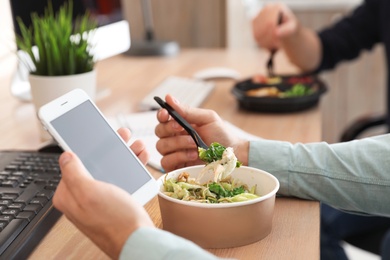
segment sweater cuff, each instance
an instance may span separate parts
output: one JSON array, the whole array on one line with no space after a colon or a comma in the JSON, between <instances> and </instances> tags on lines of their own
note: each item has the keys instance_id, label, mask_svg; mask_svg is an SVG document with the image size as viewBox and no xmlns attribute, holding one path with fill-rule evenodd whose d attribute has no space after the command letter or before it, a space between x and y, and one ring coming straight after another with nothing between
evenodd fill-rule
<instances>
[{"instance_id":1,"label":"sweater cuff","mask_svg":"<svg viewBox=\"0 0 390 260\"><path fill-rule=\"evenodd\" d=\"M280 183L280 188L277 194L282 194L288 196L290 195L289 188L289 170L291 166L291 159L289 155L291 150L291 144L287 142L278 141L270 140L257 140L250 142L248 161L248 166L260 169L265 171L273 175L277 178Z\"/></svg>"},{"instance_id":2,"label":"sweater cuff","mask_svg":"<svg viewBox=\"0 0 390 260\"><path fill-rule=\"evenodd\" d=\"M198 257L198 259L217 259L217 257L206 251L192 242L166 231L152 227L141 227L131 234L122 249L119 259L127 260L134 259L183 259L183 257L190 259L196 259L193 257Z\"/></svg>"}]
</instances>

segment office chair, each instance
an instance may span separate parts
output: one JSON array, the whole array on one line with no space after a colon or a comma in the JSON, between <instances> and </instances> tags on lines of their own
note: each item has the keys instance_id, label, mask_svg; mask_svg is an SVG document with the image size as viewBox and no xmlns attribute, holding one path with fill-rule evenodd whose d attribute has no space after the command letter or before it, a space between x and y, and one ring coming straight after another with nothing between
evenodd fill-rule
<instances>
[{"instance_id":1,"label":"office chair","mask_svg":"<svg viewBox=\"0 0 390 260\"><path fill-rule=\"evenodd\" d=\"M341 136L340 141L341 142L351 141L352 140L357 139L373 128L382 126L386 127L386 121L387 117L385 115L381 114L377 115L378 114L372 114L374 115L370 115L364 116L355 121L349 126L345 129ZM385 130L388 132L388 129Z\"/></svg>"},{"instance_id":2,"label":"office chair","mask_svg":"<svg viewBox=\"0 0 390 260\"><path fill-rule=\"evenodd\" d=\"M341 135L340 140L341 142L345 142L361 138L371 130L379 127L383 127L386 129L384 131L388 133L389 129L386 122L387 120L387 116L382 114L373 114L364 116L355 121L345 129ZM390 223L389 226L386 228L376 230L372 230L356 235L348 237L344 240L348 243L354 246L377 255L381 255L381 244L390 243Z\"/></svg>"}]
</instances>

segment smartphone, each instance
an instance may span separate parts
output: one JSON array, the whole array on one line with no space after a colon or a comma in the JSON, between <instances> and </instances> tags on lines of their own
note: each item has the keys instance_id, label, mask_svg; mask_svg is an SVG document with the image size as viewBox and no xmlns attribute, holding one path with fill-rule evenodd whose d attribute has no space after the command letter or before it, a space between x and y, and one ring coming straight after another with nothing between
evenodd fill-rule
<instances>
[{"instance_id":1,"label":"smartphone","mask_svg":"<svg viewBox=\"0 0 390 260\"><path fill-rule=\"evenodd\" d=\"M157 181L151 175L143 164L106 120L101 112L87 94L82 89L75 89L44 105L38 110L38 116L44 127L65 151L73 151L81 160L86 168L95 179L111 183L127 191L140 203L144 205L156 195L158 191Z\"/></svg>"}]
</instances>

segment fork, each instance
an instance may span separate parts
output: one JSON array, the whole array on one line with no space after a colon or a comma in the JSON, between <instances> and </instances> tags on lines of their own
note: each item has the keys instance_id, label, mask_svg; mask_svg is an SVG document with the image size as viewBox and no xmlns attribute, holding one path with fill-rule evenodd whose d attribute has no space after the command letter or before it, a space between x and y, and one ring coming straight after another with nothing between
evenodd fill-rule
<instances>
[{"instance_id":1,"label":"fork","mask_svg":"<svg viewBox=\"0 0 390 260\"><path fill-rule=\"evenodd\" d=\"M275 48L270 50L270 56L267 62L267 67L269 76L274 76L273 67L273 60L274 56L277 51L277 49ZM280 25L282 22L283 17L282 12L279 12L277 24Z\"/></svg>"},{"instance_id":2,"label":"fork","mask_svg":"<svg viewBox=\"0 0 390 260\"><path fill-rule=\"evenodd\" d=\"M197 146L202 148L206 150L209 148L201 138L199 135L191 125L181 116L168 104L159 97L155 96L154 99L162 108L165 108L172 117L189 133L197 145Z\"/></svg>"}]
</instances>

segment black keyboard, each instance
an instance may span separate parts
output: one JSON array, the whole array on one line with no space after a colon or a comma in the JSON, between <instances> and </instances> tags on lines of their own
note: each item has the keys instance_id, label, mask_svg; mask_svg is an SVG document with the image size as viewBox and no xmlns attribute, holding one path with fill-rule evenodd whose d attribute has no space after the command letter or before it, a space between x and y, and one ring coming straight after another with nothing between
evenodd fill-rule
<instances>
[{"instance_id":1,"label":"black keyboard","mask_svg":"<svg viewBox=\"0 0 390 260\"><path fill-rule=\"evenodd\" d=\"M52 204L52 198L61 177L58 161L59 153L46 153L35 151L0 151L0 259L25 259L42 239L62 214L54 208Z\"/></svg>"}]
</instances>

